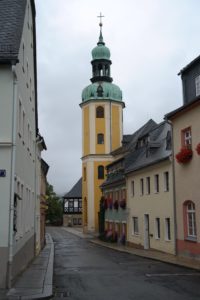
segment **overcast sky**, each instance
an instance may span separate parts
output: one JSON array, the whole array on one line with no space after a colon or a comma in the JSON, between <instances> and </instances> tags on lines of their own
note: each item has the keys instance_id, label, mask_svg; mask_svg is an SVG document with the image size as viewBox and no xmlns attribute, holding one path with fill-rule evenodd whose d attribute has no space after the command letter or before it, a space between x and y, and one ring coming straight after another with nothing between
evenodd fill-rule
<instances>
[{"instance_id":1,"label":"overcast sky","mask_svg":"<svg viewBox=\"0 0 200 300\"><path fill-rule=\"evenodd\" d=\"M37 28L38 93L39 111L39 128L46 141L48 150L42 155L50 166L48 180L54 187L55 191L61 195L69 191L81 176L82 130L80 102L82 89L89 84L92 73L91 62L91 51L96 45L99 35L99 21L97 17L101 11L104 16L103 21L103 34L104 40L111 52L112 65L111 70L114 83L120 86L123 93L123 99L126 105L124 112L124 134L131 134L151 118L158 122L162 121L164 115L182 104L182 93L181 78L176 74L200 53L200 40L199 36L200 20L199 16L200 8L200 1L195 0L78 0L36 0Z\"/></svg>"}]
</instances>

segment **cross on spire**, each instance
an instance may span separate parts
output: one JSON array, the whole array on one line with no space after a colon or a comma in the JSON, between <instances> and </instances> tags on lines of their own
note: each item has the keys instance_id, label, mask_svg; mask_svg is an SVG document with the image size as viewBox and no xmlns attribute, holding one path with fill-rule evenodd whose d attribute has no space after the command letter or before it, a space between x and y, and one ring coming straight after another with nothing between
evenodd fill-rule
<instances>
[{"instance_id":1,"label":"cross on spire","mask_svg":"<svg viewBox=\"0 0 200 300\"><path fill-rule=\"evenodd\" d=\"M104 18L105 16L104 17L100 11L100 15L96 17L100 18L100 21L99 26L102 27L103 25L102 20L103 16Z\"/></svg>"}]
</instances>

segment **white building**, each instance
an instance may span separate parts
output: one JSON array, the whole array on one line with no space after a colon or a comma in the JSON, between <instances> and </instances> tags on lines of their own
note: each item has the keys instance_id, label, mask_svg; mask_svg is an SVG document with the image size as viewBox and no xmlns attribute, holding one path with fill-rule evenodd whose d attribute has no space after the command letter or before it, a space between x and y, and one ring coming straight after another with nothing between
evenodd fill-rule
<instances>
[{"instance_id":1,"label":"white building","mask_svg":"<svg viewBox=\"0 0 200 300\"><path fill-rule=\"evenodd\" d=\"M40 248L39 241L40 228L39 203L38 205L40 190L40 159L41 147L43 140L38 133L37 110L37 84L36 51L35 16L35 7L34 0L2 0L0 3L0 287L10 286L17 274L24 269Z\"/></svg>"}]
</instances>

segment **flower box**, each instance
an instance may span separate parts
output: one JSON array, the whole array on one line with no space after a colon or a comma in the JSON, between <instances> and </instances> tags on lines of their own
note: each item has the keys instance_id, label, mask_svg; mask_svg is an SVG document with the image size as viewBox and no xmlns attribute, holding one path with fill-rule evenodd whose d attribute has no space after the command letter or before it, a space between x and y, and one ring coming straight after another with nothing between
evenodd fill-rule
<instances>
[{"instance_id":1,"label":"flower box","mask_svg":"<svg viewBox=\"0 0 200 300\"><path fill-rule=\"evenodd\" d=\"M200 144L199 142L196 148L197 154L200 155Z\"/></svg>"},{"instance_id":2,"label":"flower box","mask_svg":"<svg viewBox=\"0 0 200 300\"><path fill-rule=\"evenodd\" d=\"M176 154L176 159L178 163L182 163L183 164L189 162L192 157L193 153L193 151L191 149L183 148L179 151L180 152Z\"/></svg>"},{"instance_id":3,"label":"flower box","mask_svg":"<svg viewBox=\"0 0 200 300\"><path fill-rule=\"evenodd\" d=\"M118 210L119 205L118 200L115 200L114 203L114 209Z\"/></svg>"},{"instance_id":4,"label":"flower box","mask_svg":"<svg viewBox=\"0 0 200 300\"><path fill-rule=\"evenodd\" d=\"M126 207L126 203L125 199L124 199L120 201L120 207L123 209L127 208Z\"/></svg>"}]
</instances>

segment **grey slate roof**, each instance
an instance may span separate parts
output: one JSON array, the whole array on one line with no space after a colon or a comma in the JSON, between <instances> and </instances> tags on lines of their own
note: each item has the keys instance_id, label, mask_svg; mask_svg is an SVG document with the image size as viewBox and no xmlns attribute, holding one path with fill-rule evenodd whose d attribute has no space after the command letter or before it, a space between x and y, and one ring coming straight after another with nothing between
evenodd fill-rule
<instances>
[{"instance_id":1,"label":"grey slate roof","mask_svg":"<svg viewBox=\"0 0 200 300\"><path fill-rule=\"evenodd\" d=\"M13 60L17 60L21 39L24 21L25 12L26 4L26 0L1 0L0 3L0 61L5 62Z\"/></svg>"},{"instance_id":2,"label":"grey slate roof","mask_svg":"<svg viewBox=\"0 0 200 300\"><path fill-rule=\"evenodd\" d=\"M69 192L64 195L64 198L82 198L82 176L78 181L72 188Z\"/></svg>"},{"instance_id":3,"label":"grey slate roof","mask_svg":"<svg viewBox=\"0 0 200 300\"><path fill-rule=\"evenodd\" d=\"M166 122L162 122L149 132L149 140L147 144L140 148L134 150L129 154L126 156L125 161L125 173L129 173L143 168L157 163L164 160L169 159L169 158L171 154L171 147L167 147L167 142L169 142L169 133L171 132L171 128L169 124Z\"/></svg>"},{"instance_id":4,"label":"grey slate roof","mask_svg":"<svg viewBox=\"0 0 200 300\"><path fill-rule=\"evenodd\" d=\"M147 123L134 133L132 135L132 139L130 139L128 143L121 147L119 149L126 148L126 151L124 151L124 157L119 160L123 162L123 169L115 171L112 173L108 174L107 178L101 186L102 189L118 184L122 184L125 180L125 175L127 174L149 166L170 158L171 152L171 126L165 121L157 125L153 120L149 120ZM143 146L138 146L138 140L148 135L148 138ZM116 164L120 161L118 160L107 166L108 171L112 166Z\"/></svg>"}]
</instances>

